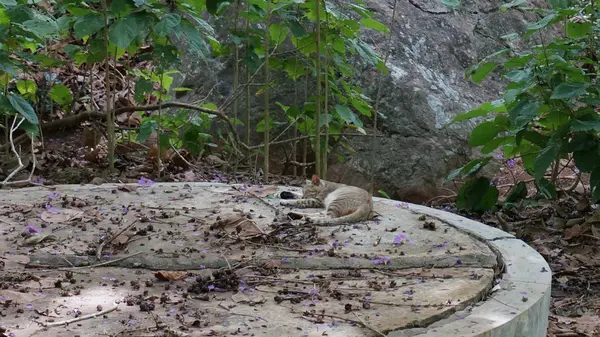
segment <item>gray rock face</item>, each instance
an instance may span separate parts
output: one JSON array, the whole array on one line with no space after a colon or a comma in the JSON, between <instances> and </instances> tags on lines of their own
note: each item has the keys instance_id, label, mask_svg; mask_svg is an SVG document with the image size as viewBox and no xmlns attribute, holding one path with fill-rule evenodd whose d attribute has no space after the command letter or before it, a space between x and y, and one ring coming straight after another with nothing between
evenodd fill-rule
<instances>
[{"instance_id":1,"label":"gray rock face","mask_svg":"<svg viewBox=\"0 0 600 337\"><path fill-rule=\"evenodd\" d=\"M525 30L526 24L536 18L516 10L500 11L501 1L462 1L462 7L457 10L448 9L438 0L397 1L396 16L392 27L392 37L388 64L391 73L383 79L379 100L379 118L377 127L384 137L372 138L352 137L348 142L357 152L346 152L341 148L334 150L344 154L345 162L331 163L327 179L367 187L373 172L376 189L384 189L391 197L413 202L423 202L440 192L441 183L447 174L470 158L473 154L466 144L472 124L464 123L444 128L445 124L458 114L469 110L486 101L498 98L503 87L499 78L493 75L481 84L475 84L465 79L465 70L487 55L507 46L501 36ZM204 67L200 76L196 66L188 66L192 71L185 72L185 82L196 85L196 93L205 93L215 87L209 100L220 101L232 91L230 63ZM379 20L389 26L394 0L366 0L367 4ZM380 75L369 68L362 68L359 75L363 91L374 100ZM383 56L386 48L387 37L373 31L365 31L364 39ZM274 110L276 100L290 104L293 93L293 84L277 86L272 94ZM253 103L254 116L261 116L262 100L259 96ZM223 82L215 86L217 79Z\"/></svg>"}]
</instances>

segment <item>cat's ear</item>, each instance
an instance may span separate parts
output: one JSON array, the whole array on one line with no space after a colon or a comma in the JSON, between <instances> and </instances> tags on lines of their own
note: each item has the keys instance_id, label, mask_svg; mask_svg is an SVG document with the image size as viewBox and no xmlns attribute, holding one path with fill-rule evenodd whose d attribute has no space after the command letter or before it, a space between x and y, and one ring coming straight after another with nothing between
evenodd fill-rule
<instances>
[{"instance_id":1,"label":"cat's ear","mask_svg":"<svg viewBox=\"0 0 600 337\"><path fill-rule=\"evenodd\" d=\"M313 184L318 185L316 186L320 185L320 180L318 176L317 175L313 175L312 178L312 180Z\"/></svg>"}]
</instances>

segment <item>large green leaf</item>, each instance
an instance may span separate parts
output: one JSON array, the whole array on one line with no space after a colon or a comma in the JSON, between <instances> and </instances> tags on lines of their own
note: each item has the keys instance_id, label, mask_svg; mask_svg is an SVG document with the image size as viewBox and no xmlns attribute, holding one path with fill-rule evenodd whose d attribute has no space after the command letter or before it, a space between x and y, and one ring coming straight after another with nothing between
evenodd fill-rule
<instances>
[{"instance_id":1,"label":"large green leaf","mask_svg":"<svg viewBox=\"0 0 600 337\"><path fill-rule=\"evenodd\" d=\"M131 43L140 33L137 21L136 16L130 15L122 19L117 21L110 26L109 31L109 41L114 44L121 49L127 49Z\"/></svg>"},{"instance_id":2,"label":"large green leaf","mask_svg":"<svg viewBox=\"0 0 600 337\"><path fill-rule=\"evenodd\" d=\"M269 27L270 38L274 43L278 45L284 42L287 37L289 33L289 28L280 24L274 23L276 24L271 24Z\"/></svg>"},{"instance_id":3,"label":"large green leaf","mask_svg":"<svg viewBox=\"0 0 600 337\"><path fill-rule=\"evenodd\" d=\"M598 143L594 143L591 147L578 151L573 151L573 157L576 165L578 169L582 172L593 172L596 168L600 166L600 156L599 152Z\"/></svg>"},{"instance_id":4,"label":"large green leaf","mask_svg":"<svg viewBox=\"0 0 600 337\"><path fill-rule=\"evenodd\" d=\"M587 83L561 83L555 88L551 97L553 99L569 99L580 95L585 92L585 90L591 85Z\"/></svg>"},{"instance_id":5,"label":"large green leaf","mask_svg":"<svg viewBox=\"0 0 600 337\"><path fill-rule=\"evenodd\" d=\"M54 85L50 91L50 96L54 102L55 102L61 106L65 106L71 104L71 103L73 99L72 94L70 90L67 86L60 84L56 85Z\"/></svg>"},{"instance_id":6,"label":"large green leaf","mask_svg":"<svg viewBox=\"0 0 600 337\"><path fill-rule=\"evenodd\" d=\"M342 105L335 105L335 110L344 121L349 124L352 123L358 126L362 127L363 124L360 120L348 106Z\"/></svg>"},{"instance_id":7,"label":"large green leaf","mask_svg":"<svg viewBox=\"0 0 600 337\"><path fill-rule=\"evenodd\" d=\"M479 65L478 65L476 69L472 72L471 78L473 82L478 83L480 82L487 77L489 73L493 71L498 65L496 62L485 62Z\"/></svg>"},{"instance_id":8,"label":"large green leaf","mask_svg":"<svg viewBox=\"0 0 600 337\"><path fill-rule=\"evenodd\" d=\"M534 167L535 179L539 180L543 178L548 168L557 157L559 152L559 148L555 143L551 143L544 149L540 153L535 160Z\"/></svg>"},{"instance_id":9,"label":"large green leaf","mask_svg":"<svg viewBox=\"0 0 600 337\"><path fill-rule=\"evenodd\" d=\"M508 112L511 123L515 125L517 129L518 128L522 127L535 118L538 110L542 105L539 101L532 101L525 97L520 100L516 105L511 108Z\"/></svg>"},{"instance_id":10,"label":"large green leaf","mask_svg":"<svg viewBox=\"0 0 600 337\"><path fill-rule=\"evenodd\" d=\"M166 36L171 33L172 29L180 24L181 20L181 16L177 14L173 13L167 13L158 23L154 25L153 30L157 35L162 36Z\"/></svg>"},{"instance_id":11,"label":"large green leaf","mask_svg":"<svg viewBox=\"0 0 600 337\"><path fill-rule=\"evenodd\" d=\"M42 15L37 13L32 20L28 20L23 23L23 27L27 30L31 32L41 39L46 39L56 37L59 35L59 27L57 21L50 17Z\"/></svg>"},{"instance_id":12,"label":"large green leaf","mask_svg":"<svg viewBox=\"0 0 600 337\"><path fill-rule=\"evenodd\" d=\"M557 194L556 187L555 185L545 178L542 178L534 182L540 194L547 199L553 200L557 198Z\"/></svg>"},{"instance_id":13,"label":"large green leaf","mask_svg":"<svg viewBox=\"0 0 600 337\"><path fill-rule=\"evenodd\" d=\"M16 0L0 0L0 4L7 6L16 6L17 4Z\"/></svg>"},{"instance_id":14,"label":"large green leaf","mask_svg":"<svg viewBox=\"0 0 600 337\"><path fill-rule=\"evenodd\" d=\"M73 27L75 34L76 38L80 39L86 36L90 36L96 33L101 30L104 26L104 21L103 17L99 14L93 13L80 18L76 21Z\"/></svg>"},{"instance_id":15,"label":"large green leaf","mask_svg":"<svg viewBox=\"0 0 600 337\"><path fill-rule=\"evenodd\" d=\"M459 190L456 205L460 210L469 210L477 212L484 212L493 208L498 200L499 192L497 188L493 186L488 178L484 177L479 177L465 183Z\"/></svg>"},{"instance_id":16,"label":"large green leaf","mask_svg":"<svg viewBox=\"0 0 600 337\"><path fill-rule=\"evenodd\" d=\"M592 25L590 22L580 23L572 22L568 21L566 27L567 33L569 37L574 38L578 38L587 37L591 32L592 34Z\"/></svg>"},{"instance_id":17,"label":"large green leaf","mask_svg":"<svg viewBox=\"0 0 600 337\"><path fill-rule=\"evenodd\" d=\"M187 20L182 19L181 24L173 29L177 37L186 41L188 45L188 49L196 55L201 57L202 59L206 59L209 55L209 50L207 45L203 38L203 37L195 26Z\"/></svg>"},{"instance_id":18,"label":"large green leaf","mask_svg":"<svg viewBox=\"0 0 600 337\"><path fill-rule=\"evenodd\" d=\"M30 103L25 100L24 98L19 95L12 93L10 93L7 97L10 103L15 110L23 117L30 122L34 124L39 124L39 121L35 112L33 108Z\"/></svg>"},{"instance_id":19,"label":"large green leaf","mask_svg":"<svg viewBox=\"0 0 600 337\"><path fill-rule=\"evenodd\" d=\"M527 195L527 186L524 181L521 181L511 189L510 192L505 201L507 203L512 203L516 202L521 199L525 198Z\"/></svg>"},{"instance_id":20,"label":"large green leaf","mask_svg":"<svg viewBox=\"0 0 600 337\"><path fill-rule=\"evenodd\" d=\"M374 19L370 17L360 20L360 24L365 27L380 31L386 32L388 29L385 25Z\"/></svg>"},{"instance_id":21,"label":"large green leaf","mask_svg":"<svg viewBox=\"0 0 600 337\"><path fill-rule=\"evenodd\" d=\"M478 146L482 146L493 139L501 132L505 130L505 127L500 126L493 122L485 122L476 126L471 133L471 136L469 142L469 146L474 147Z\"/></svg>"},{"instance_id":22,"label":"large green leaf","mask_svg":"<svg viewBox=\"0 0 600 337\"><path fill-rule=\"evenodd\" d=\"M571 131L576 132L595 131L600 132L600 120L582 120L575 119L571 120Z\"/></svg>"}]
</instances>

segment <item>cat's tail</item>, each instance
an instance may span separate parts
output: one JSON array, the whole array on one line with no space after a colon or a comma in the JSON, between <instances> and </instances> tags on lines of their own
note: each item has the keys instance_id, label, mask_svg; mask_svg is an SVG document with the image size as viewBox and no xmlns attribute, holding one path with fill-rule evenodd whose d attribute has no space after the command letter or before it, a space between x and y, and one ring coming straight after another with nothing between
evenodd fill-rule
<instances>
[{"instance_id":1,"label":"cat's tail","mask_svg":"<svg viewBox=\"0 0 600 337\"><path fill-rule=\"evenodd\" d=\"M342 225L341 224L355 223L364 220L368 219L371 212L371 208L369 204L365 204L357 209L352 213L338 217L334 218L330 217L310 218L311 222L315 224Z\"/></svg>"}]
</instances>

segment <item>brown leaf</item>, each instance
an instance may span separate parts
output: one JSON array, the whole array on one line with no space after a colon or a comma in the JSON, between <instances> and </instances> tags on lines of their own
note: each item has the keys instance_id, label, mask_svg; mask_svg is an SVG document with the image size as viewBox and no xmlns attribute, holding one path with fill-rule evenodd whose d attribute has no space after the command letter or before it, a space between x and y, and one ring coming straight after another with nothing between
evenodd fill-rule
<instances>
[{"instance_id":1,"label":"brown leaf","mask_svg":"<svg viewBox=\"0 0 600 337\"><path fill-rule=\"evenodd\" d=\"M179 280L184 278L189 274L186 272L178 272L164 271L160 271L155 273L155 277L161 281L170 281Z\"/></svg>"},{"instance_id":2,"label":"brown leaf","mask_svg":"<svg viewBox=\"0 0 600 337\"><path fill-rule=\"evenodd\" d=\"M46 222L53 223L61 223L68 222L74 220L81 219L84 212L80 210L64 209L60 209L52 208L41 213L41 219Z\"/></svg>"},{"instance_id":3,"label":"brown leaf","mask_svg":"<svg viewBox=\"0 0 600 337\"><path fill-rule=\"evenodd\" d=\"M577 237L584 233L589 227L589 225L584 224L582 225L574 225L573 227L565 229L564 234L564 238L567 240Z\"/></svg>"},{"instance_id":4,"label":"brown leaf","mask_svg":"<svg viewBox=\"0 0 600 337\"><path fill-rule=\"evenodd\" d=\"M222 229L226 231L243 239L247 239L258 236L262 235L263 231L251 220L242 215L236 214L230 214L225 216L210 227L213 229Z\"/></svg>"},{"instance_id":5,"label":"brown leaf","mask_svg":"<svg viewBox=\"0 0 600 337\"><path fill-rule=\"evenodd\" d=\"M255 186L249 186L246 191L255 195L259 197L266 197L270 194L276 193L278 190L277 186L271 185L263 186L257 185L253 185Z\"/></svg>"}]
</instances>

